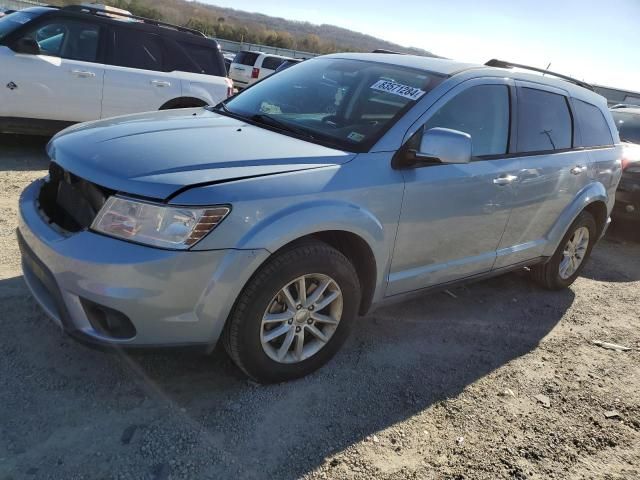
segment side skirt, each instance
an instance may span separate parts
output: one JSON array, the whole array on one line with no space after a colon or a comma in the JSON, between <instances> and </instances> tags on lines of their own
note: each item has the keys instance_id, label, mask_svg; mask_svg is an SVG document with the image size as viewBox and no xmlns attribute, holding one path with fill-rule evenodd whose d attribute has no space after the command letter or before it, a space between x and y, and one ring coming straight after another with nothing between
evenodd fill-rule
<instances>
[{"instance_id":1,"label":"side skirt","mask_svg":"<svg viewBox=\"0 0 640 480\"><path fill-rule=\"evenodd\" d=\"M20 134L44 136L50 136L77 122L25 118L11 117L0 117L0 133Z\"/></svg>"},{"instance_id":2,"label":"side skirt","mask_svg":"<svg viewBox=\"0 0 640 480\"><path fill-rule=\"evenodd\" d=\"M546 262L549 259L546 257L539 257L534 259L528 260L487 272L466 277L453 281L435 285L428 287L404 293L393 295L385 298L374 304L367 314L374 312L377 308L406 301L422 295L440 291L460 285L472 283L498 276L534 265Z\"/></svg>"}]
</instances>

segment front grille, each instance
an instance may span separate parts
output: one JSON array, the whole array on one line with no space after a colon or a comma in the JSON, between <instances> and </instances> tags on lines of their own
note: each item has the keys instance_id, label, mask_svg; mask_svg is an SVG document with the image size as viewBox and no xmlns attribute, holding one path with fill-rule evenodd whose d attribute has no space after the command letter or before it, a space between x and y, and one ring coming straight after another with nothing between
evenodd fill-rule
<instances>
[{"instance_id":1,"label":"front grille","mask_svg":"<svg viewBox=\"0 0 640 480\"><path fill-rule=\"evenodd\" d=\"M77 232L89 228L98 213L110 195L114 192L83 179L65 170L55 163L51 161L49 171L49 177L43 186L39 194L39 205L41 212L48 222L52 223L67 232Z\"/></svg>"}]
</instances>

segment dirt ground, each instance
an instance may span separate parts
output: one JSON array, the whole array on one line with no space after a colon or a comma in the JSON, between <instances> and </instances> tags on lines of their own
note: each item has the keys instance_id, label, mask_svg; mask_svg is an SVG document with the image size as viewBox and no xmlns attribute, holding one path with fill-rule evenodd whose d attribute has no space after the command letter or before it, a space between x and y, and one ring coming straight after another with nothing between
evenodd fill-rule
<instances>
[{"instance_id":1,"label":"dirt ground","mask_svg":"<svg viewBox=\"0 0 640 480\"><path fill-rule=\"evenodd\" d=\"M616 227L596 249L583 275L570 290L550 294L531 284L525 271L452 290L454 296L439 292L383 307L359 320L351 338L332 362L311 377L290 383L265 387L249 383L220 349L209 357L181 351L130 354L94 352L65 336L47 319L29 295L22 279L15 237L17 200L21 190L32 180L45 174L44 140L0 137L0 479L97 479L242 478L375 479L531 479L640 479L640 227ZM606 350L591 343L598 339L631 347L626 352Z\"/></svg>"}]
</instances>

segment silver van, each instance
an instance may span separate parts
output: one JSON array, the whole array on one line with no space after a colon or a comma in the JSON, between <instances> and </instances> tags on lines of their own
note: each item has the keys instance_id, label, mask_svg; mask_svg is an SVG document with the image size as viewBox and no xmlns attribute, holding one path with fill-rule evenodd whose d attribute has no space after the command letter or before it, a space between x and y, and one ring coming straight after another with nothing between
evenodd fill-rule
<instances>
[{"instance_id":1,"label":"silver van","mask_svg":"<svg viewBox=\"0 0 640 480\"><path fill-rule=\"evenodd\" d=\"M529 267L535 280L548 289L566 288L578 277L595 243L606 230L621 172L621 145L605 99L580 82L522 72L501 61L490 66L465 64L449 60L390 54L336 54L307 60L268 78L214 107L142 114L74 126L55 136L47 147L51 162L49 175L26 188L21 197L19 232L24 276L35 298L61 327L81 341L116 347L199 346L209 352L221 338L231 357L246 374L261 382L278 382L308 374L330 360L361 315L382 300Z\"/></svg>"}]
</instances>

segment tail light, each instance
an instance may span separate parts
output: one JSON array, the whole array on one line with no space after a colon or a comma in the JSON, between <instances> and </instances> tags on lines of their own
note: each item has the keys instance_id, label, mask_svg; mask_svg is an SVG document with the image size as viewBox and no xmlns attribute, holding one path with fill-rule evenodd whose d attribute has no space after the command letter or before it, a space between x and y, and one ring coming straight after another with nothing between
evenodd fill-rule
<instances>
[{"instance_id":1,"label":"tail light","mask_svg":"<svg viewBox=\"0 0 640 480\"><path fill-rule=\"evenodd\" d=\"M255 67L252 69L251 78L257 79L259 76L260 69Z\"/></svg>"},{"instance_id":2,"label":"tail light","mask_svg":"<svg viewBox=\"0 0 640 480\"><path fill-rule=\"evenodd\" d=\"M230 78L226 78L227 88L227 98L233 96L233 82Z\"/></svg>"}]
</instances>

